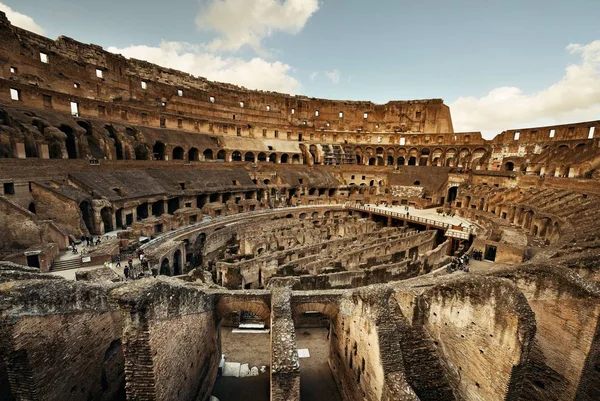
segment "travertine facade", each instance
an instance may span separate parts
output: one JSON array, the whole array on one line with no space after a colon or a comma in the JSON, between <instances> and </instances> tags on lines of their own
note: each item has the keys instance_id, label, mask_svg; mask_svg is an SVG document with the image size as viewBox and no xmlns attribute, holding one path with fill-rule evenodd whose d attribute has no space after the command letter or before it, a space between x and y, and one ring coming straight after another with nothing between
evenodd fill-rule
<instances>
[{"instance_id":1,"label":"travertine facade","mask_svg":"<svg viewBox=\"0 0 600 401\"><path fill-rule=\"evenodd\" d=\"M64 37L54 41L14 27L0 14L0 260L0 293L0 400L206 400L212 394L221 354L221 327L237 324L248 313L270 329L270 395L272 400L300 400L301 380L295 329L315 322L329 329L329 365L341 397L348 400L596 400L600 398L600 244L599 121L508 130L487 141L478 132L454 133L449 108L439 99L388 102L381 106L370 102L336 101L249 90L122 57ZM125 282L117 269L80 272L75 283L46 273L63 268L57 256L83 236L98 236L118 230L116 240L105 239L87 255L90 264L102 264L122 252L142 250L159 277ZM453 255L473 253L482 249L486 259L499 263L468 274L447 274L445 267ZM435 211L466 218L474 227L418 216L415 211Z\"/></svg>"}]
</instances>

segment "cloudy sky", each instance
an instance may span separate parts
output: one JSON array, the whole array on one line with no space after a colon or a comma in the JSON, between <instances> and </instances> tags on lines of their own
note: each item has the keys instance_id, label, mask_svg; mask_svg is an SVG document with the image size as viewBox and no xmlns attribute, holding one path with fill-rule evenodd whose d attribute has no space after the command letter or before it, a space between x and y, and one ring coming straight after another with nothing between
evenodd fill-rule
<instances>
[{"instance_id":1,"label":"cloudy sky","mask_svg":"<svg viewBox=\"0 0 600 401\"><path fill-rule=\"evenodd\" d=\"M450 106L456 131L481 131L489 138L505 129L600 119L600 0L370 0L78 0L0 0L0 7L14 24L52 38L65 35L83 42L98 44L109 50L213 79L254 88L333 99L366 100L382 103L392 100L442 98Z\"/></svg>"}]
</instances>

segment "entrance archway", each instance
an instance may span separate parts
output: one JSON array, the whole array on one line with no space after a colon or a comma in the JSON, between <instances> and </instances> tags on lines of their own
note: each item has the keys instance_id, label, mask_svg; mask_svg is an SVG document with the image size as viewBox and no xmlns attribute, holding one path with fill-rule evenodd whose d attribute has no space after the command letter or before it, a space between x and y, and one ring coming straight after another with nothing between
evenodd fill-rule
<instances>
[{"instance_id":1,"label":"entrance archway","mask_svg":"<svg viewBox=\"0 0 600 401\"><path fill-rule=\"evenodd\" d=\"M454 186L448 189L447 199L447 203L451 203L455 201L457 197L458 187Z\"/></svg>"},{"instance_id":2,"label":"entrance archway","mask_svg":"<svg viewBox=\"0 0 600 401\"><path fill-rule=\"evenodd\" d=\"M171 274L169 260L168 258L164 258L161 263L160 270L160 274L163 275L171 276Z\"/></svg>"},{"instance_id":3,"label":"entrance archway","mask_svg":"<svg viewBox=\"0 0 600 401\"><path fill-rule=\"evenodd\" d=\"M157 160L165 160L165 144L159 141L158 141L154 144L153 149L154 159Z\"/></svg>"},{"instance_id":4,"label":"entrance archway","mask_svg":"<svg viewBox=\"0 0 600 401\"><path fill-rule=\"evenodd\" d=\"M90 234L94 234L95 233L94 229L93 218L92 220L93 212L91 205L88 201L83 201L79 204L79 208L81 212L83 222L84 222L85 226Z\"/></svg>"},{"instance_id":5,"label":"entrance archway","mask_svg":"<svg viewBox=\"0 0 600 401\"><path fill-rule=\"evenodd\" d=\"M77 148L77 142L76 137L74 131L71 127L65 125L61 125L60 129L66 136L65 144L69 160L70 159L77 159L78 155Z\"/></svg>"},{"instance_id":6,"label":"entrance archway","mask_svg":"<svg viewBox=\"0 0 600 401\"><path fill-rule=\"evenodd\" d=\"M177 276L182 274L182 254L180 250L176 250L174 254L173 261L173 265L174 275Z\"/></svg>"},{"instance_id":7,"label":"entrance archway","mask_svg":"<svg viewBox=\"0 0 600 401\"><path fill-rule=\"evenodd\" d=\"M104 207L101 211L101 216L104 227L104 233L108 232L113 231L114 227L113 226L112 209L109 207Z\"/></svg>"}]
</instances>

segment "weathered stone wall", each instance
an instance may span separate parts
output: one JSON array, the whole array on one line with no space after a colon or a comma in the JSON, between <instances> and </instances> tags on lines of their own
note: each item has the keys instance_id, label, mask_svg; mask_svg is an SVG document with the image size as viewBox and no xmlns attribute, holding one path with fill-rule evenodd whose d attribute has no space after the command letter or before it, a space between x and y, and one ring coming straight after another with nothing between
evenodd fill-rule
<instances>
[{"instance_id":1,"label":"weathered stone wall","mask_svg":"<svg viewBox=\"0 0 600 401\"><path fill-rule=\"evenodd\" d=\"M107 296L108 287L69 282L65 280L26 281L3 287L0 294L0 307L2 322L2 355L6 365L11 391L17 399L48 400L107 400L124 399L124 378L123 355L121 348L121 337L123 326L121 314L109 307Z\"/></svg>"},{"instance_id":2,"label":"weathered stone wall","mask_svg":"<svg viewBox=\"0 0 600 401\"><path fill-rule=\"evenodd\" d=\"M220 355L218 347L216 319L213 313L214 307L212 300L199 289L185 286L182 282L175 280L161 279L143 281L131 286L116 290L112 294L122 309L125 320L123 343L125 359L126 389L128 399L145 400L170 400L174 398L185 400L206 399L210 394L216 375Z\"/></svg>"},{"instance_id":3,"label":"weathered stone wall","mask_svg":"<svg viewBox=\"0 0 600 401\"><path fill-rule=\"evenodd\" d=\"M598 394L598 375L597 366L599 341L598 330L600 319L600 293L596 287L585 283L577 276L566 271L556 269L550 270L531 269L500 273L498 275L512 279L527 298L536 317L537 329L534 344L535 353L528 374L528 395L530 399L563 400L593 400Z\"/></svg>"},{"instance_id":4,"label":"weathered stone wall","mask_svg":"<svg viewBox=\"0 0 600 401\"><path fill-rule=\"evenodd\" d=\"M494 400L517 399L521 393L525 375L525 368L535 332L535 317L525 298L516 287L500 280L473 278L456 280L436 285L424 291L422 302L410 297L397 297L403 313L415 324L421 325L425 331L434 341L438 355L445 363L445 368L451 384L459 398L473 400Z\"/></svg>"}]
</instances>

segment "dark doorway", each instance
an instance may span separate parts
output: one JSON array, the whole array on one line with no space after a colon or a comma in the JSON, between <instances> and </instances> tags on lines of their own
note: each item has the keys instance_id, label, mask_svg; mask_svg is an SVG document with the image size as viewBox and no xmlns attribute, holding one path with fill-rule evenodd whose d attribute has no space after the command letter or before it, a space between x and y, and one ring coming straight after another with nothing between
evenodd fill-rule
<instances>
[{"instance_id":1,"label":"dark doorway","mask_svg":"<svg viewBox=\"0 0 600 401\"><path fill-rule=\"evenodd\" d=\"M166 257L161 263L160 272L161 275L165 275L170 276L171 274L169 263L169 261Z\"/></svg>"},{"instance_id":2,"label":"dark doorway","mask_svg":"<svg viewBox=\"0 0 600 401\"><path fill-rule=\"evenodd\" d=\"M164 212L164 201L162 200L161 200L154 202L152 205L152 215L156 217L160 217Z\"/></svg>"},{"instance_id":3,"label":"dark doorway","mask_svg":"<svg viewBox=\"0 0 600 401\"><path fill-rule=\"evenodd\" d=\"M116 226L119 230L119 228L123 228L122 219L123 209L121 208L117 210L115 214L116 220Z\"/></svg>"},{"instance_id":4,"label":"dark doorway","mask_svg":"<svg viewBox=\"0 0 600 401\"><path fill-rule=\"evenodd\" d=\"M101 215L102 221L104 225L104 233L108 232L113 231L113 228L112 209L108 207L104 207L106 208L101 209Z\"/></svg>"},{"instance_id":5,"label":"dark doorway","mask_svg":"<svg viewBox=\"0 0 600 401\"><path fill-rule=\"evenodd\" d=\"M173 269L174 267L174 275L177 276L182 274L182 254L180 250L177 250L174 254Z\"/></svg>"},{"instance_id":6,"label":"dark doorway","mask_svg":"<svg viewBox=\"0 0 600 401\"><path fill-rule=\"evenodd\" d=\"M36 214L36 208L34 203L32 201L29 205L28 209L31 213Z\"/></svg>"},{"instance_id":7,"label":"dark doorway","mask_svg":"<svg viewBox=\"0 0 600 401\"><path fill-rule=\"evenodd\" d=\"M165 158L165 144L159 141L158 140L153 147L153 152L155 161L156 160L164 160Z\"/></svg>"},{"instance_id":8,"label":"dark doorway","mask_svg":"<svg viewBox=\"0 0 600 401\"><path fill-rule=\"evenodd\" d=\"M75 134L72 128L63 124L60 129L66 136L65 144L69 159L77 159L77 143Z\"/></svg>"},{"instance_id":9,"label":"dark doorway","mask_svg":"<svg viewBox=\"0 0 600 401\"><path fill-rule=\"evenodd\" d=\"M173 150L172 159L175 160L183 160L184 158L184 151L182 147L175 147Z\"/></svg>"},{"instance_id":10,"label":"dark doorway","mask_svg":"<svg viewBox=\"0 0 600 401\"><path fill-rule=\"evenodd\" d=\"M136 207L136 212L138 222L139 221L148 218L148 204L149 203L145 202Z\"/></svg>"},{"instance_id":11,"label":"dark doorway","mask_svg":"<svg viewBox=\"0 0 600 401\"><path fill-rule=\"evenodd\" d=\"M490 245L486 245L485 252L485 260L491 261L495 261L496 258L496 254L497 248L498 247Z\"/></svg>"},{"instance_id":12,"label":"dark doorway","mask_svg":"<svg viewBox=\"0 0 600 401\"><path fill-rule=\"evenodd\" d=\"M39 255L35 254L37 255L28 255L27 258L27 266L32 267L40 268L39 257Z\"/></svg>"},{"instance_id":13,"label":"dark doorway","mask_svg":"<svg viewBox=\"0 0 600 401\"><path fill-rule=\"evenodd\" d=\"M82 216L83 221L87 229L90 234L94 234L94 227L92 217L93 212L90 203L87 201L82 201L79 205L79 206Z\"/></svg>"},{"instance_id":14,"label":"dark doorway","mask_svg":"<svg viewBox=\"0 0 600 401\"><path fill-rule=\"evenodd\" d=\"M448 192L447 201L448 203L452 203L455 199L456 201L457 195L458 187L454 186L454 187L449 188Z\"/></svg>"}]
</instances>

